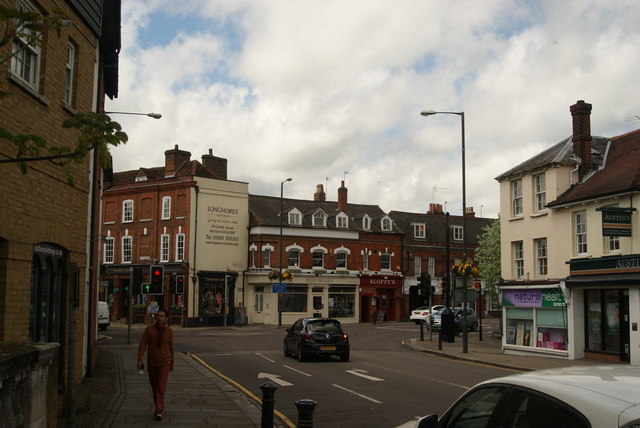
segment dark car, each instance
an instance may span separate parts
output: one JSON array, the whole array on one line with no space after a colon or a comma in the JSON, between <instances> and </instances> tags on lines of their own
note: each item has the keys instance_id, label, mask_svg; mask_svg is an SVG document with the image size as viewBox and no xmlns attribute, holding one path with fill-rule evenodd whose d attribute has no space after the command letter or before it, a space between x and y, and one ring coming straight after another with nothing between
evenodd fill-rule
<instances>
[{"instance_id":1,"label":"dark car","mask_svg":"<svg viewBox=\"0 0 640 428\"><path fill-rule=\"evenodd\" d=\"M466 307L465 312L465 325L467 330L476 331L478 328L478 318L474 310ZM456 327L458 331L462 331L462 308L458 307L450 309L454 312L454 320ZM433 322L433 329L438 331L441 327L441 317L443 310L443 308L434 313Z\"/></svg>"},{"instance_id":2,"label":"dark car","mask_svg":"<svg viewBox=\"0 0 640 428\"><path fill-rule=\"evenodd\" d=\"M349 337L343 330L341 324L338 320L331 318L300 318L291 327L287 328L287 334L284 340L283 350L285 357L290 356L295 356L301 362L312 356L328 356L335 355L339 356L341 361L345 362L349 360L350 352Z\"/></svg>"}]
</instances>

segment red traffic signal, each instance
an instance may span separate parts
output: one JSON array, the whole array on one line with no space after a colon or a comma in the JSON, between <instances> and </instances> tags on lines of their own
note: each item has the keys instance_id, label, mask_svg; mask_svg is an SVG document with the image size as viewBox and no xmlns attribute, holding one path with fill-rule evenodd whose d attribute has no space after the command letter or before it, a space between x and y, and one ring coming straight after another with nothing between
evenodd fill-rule
<instances>
[{"instance_id":1,"label":"red traffic signal","mask_svg":"<svg viewBox=\"0 0 640 428\"><path fill-rule=\"evenodd\" d=\"M176 283L175 294L183 294L184 292L184 276L177 276L176 279Z\"/></svg>"},{"instance_id":2,"label":"red traffic signal","mask_svg":"<svg viewBox=\"0 0 640 428\"><path fill-rule=\"evenodd\" d=\"M146 294L155 295L163 295L164 275L164 266L160 265L151 265L150 268L150 278L149 283L148 290Z\"/></svg>"}]
</instances>

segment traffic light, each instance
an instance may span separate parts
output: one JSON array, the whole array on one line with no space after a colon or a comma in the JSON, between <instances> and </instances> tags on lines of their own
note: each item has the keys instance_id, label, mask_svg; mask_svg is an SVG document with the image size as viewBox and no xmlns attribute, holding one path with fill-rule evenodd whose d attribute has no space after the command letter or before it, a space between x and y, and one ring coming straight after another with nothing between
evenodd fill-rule
<instances>
[{"instance_id":1,"label":"traffic light","mask_svg":"<svg viewBox=\"0 0 640 428\"><path fill-rule=\"evenodd\" d=\"M183 294L184 292L184 276L178 276L176 277L175 294Z\"/></svg>"},{"instance_id":2,"label":"traffic light","mask_svg":"<svg viewBox=\"0 0 640 428\"><path fill-rule=\"evenodd\" d=\"M431 286L430 281L431 283L430 275L425 273L422 273L417 279L418 283L418 287L419 293L422 296L426 296L428 295L429 287Z\"/></svg>"},{"instance_id":3,"label":"traffic light","mask_svg":"<svg viewBox=\"0 0 640 428\"><path fill-rule=\"evenodd\" d=\"M155 295L163 295L164 277L164 266L158 265L151 265L150 268L150 277L148 286L143 287L146 294Z\"/></svg>"}]
</instances>

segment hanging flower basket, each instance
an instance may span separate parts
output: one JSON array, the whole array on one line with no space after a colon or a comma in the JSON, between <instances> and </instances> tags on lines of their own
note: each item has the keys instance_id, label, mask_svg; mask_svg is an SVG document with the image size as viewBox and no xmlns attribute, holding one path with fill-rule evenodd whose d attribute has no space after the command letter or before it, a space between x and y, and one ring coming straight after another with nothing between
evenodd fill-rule
<instances>
[{"instance_id":1,"label":"hanging flower basket","mask_svg":"<svg viewBox=\"0 0 640 428\"><path fill-rule=\"evenodd\" d=\"M270 281L292 281L293 277L291 272L288 270L283 271L281 275L280 274L279 270L274 269L269 272L267 276Z\"/></svg>"},{"instance_id":2,"label":"hanging flower basket","mask_svg":"<svg viewBox=\"0 0 640 428\"><path fill-rule=\"evenodd\" d=\"M479 269L478 264L468 258L466 261L462 262L462 261L452 266L452 270L451 271L454 276L460 278L474 278L479 276Z\"/></svg>"}]
</instances>

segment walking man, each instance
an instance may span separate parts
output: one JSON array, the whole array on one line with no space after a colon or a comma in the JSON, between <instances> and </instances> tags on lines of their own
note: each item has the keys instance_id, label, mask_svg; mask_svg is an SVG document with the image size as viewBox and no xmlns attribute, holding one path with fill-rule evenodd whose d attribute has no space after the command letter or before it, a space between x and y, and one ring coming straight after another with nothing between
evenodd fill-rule
<instances>
[{"instance_id":1,"label":"walking man","mask_svg":"<svg viewBox=\"0 0 640 428\"><path fill-rule=\"evenodd\" d=\"M246 321L246 310L243 306L242 302L239 302L239 303L236 309L235 318L235 325L238 326L242 326Z\"/></svg>"},{"instance_id":2,"label":"walking man","mask_svg":"<svg viewBox=\"0 0 640 428\"><path fill-rule=\"evenodd\" d=\"M154 324L146 327L139 344L137 360L137 369L143 369L143 358L145 353L148 349L147 360L147 364L149 380L152 390L155 408L154 412L156 420L160 421L163 417L165 392L166 390L169 373L174 367L174 351L173 332L170 326L167 325L167 314L165 310L161 309L156 312L156 320Z\"/></svg>"}]
</instances>

